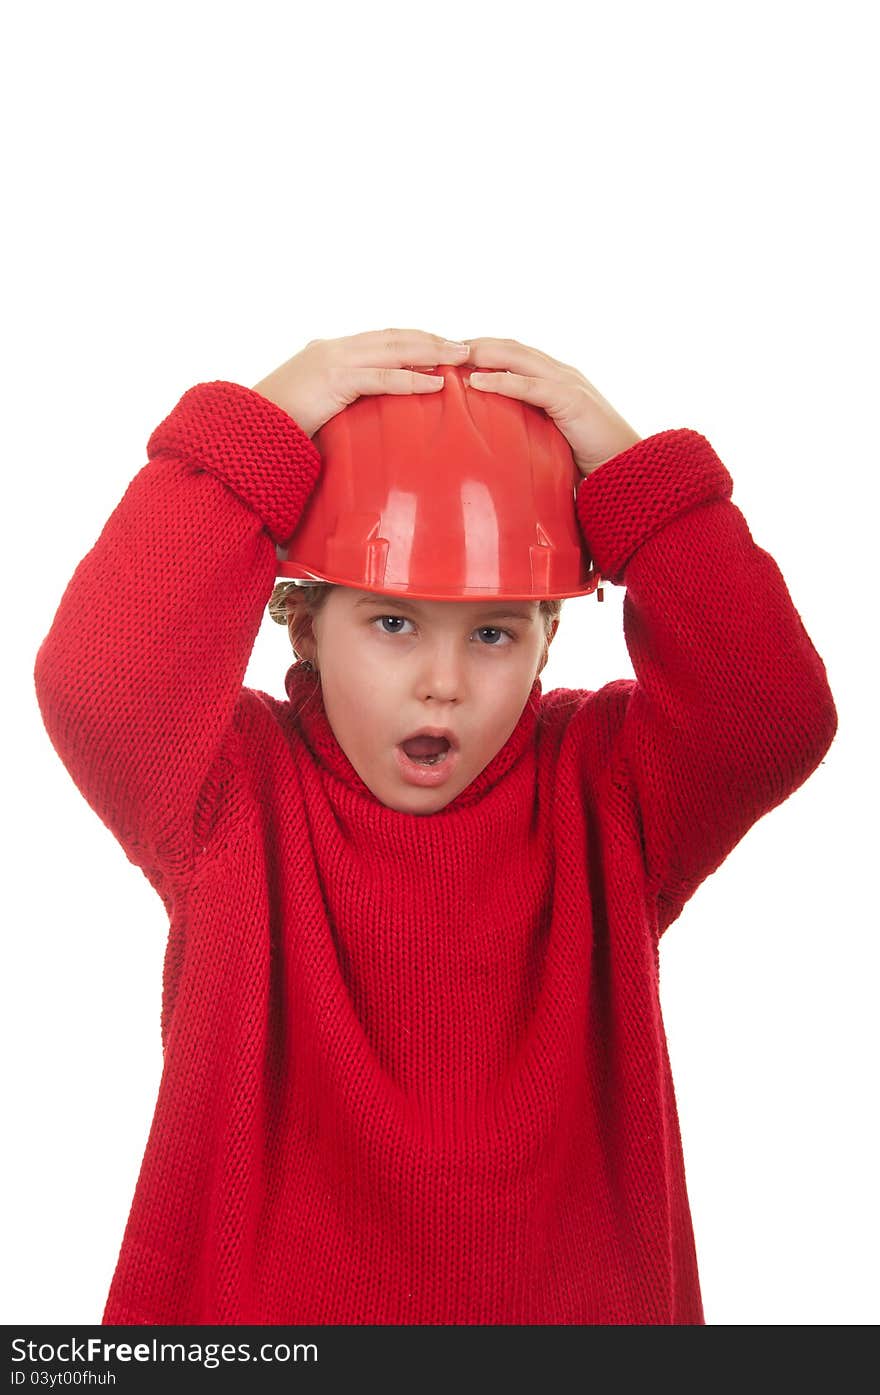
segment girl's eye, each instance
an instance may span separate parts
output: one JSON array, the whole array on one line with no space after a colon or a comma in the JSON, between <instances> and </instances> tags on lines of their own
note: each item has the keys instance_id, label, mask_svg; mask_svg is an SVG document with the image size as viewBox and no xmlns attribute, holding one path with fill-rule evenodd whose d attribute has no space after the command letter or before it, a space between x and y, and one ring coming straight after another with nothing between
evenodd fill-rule
<instances>
[{"instance_id":1,"label":"girl's eye","mask_svg":"<svg viewBox=\"0 0 880 1395\"><path fill-rule=\"evenodd\" d=\"M391 615L382 615L375 618L372 623L380 626L383 634L401 634L400 630L389 630L384 628L383 622L387 620L394 622L411 623L407 617ZM474 633L506 636L511 643L515 641L515 637L512 632L494 627L479 627ZM494 640L479 647L508 647Z\"/></svg>"}]
</instances>

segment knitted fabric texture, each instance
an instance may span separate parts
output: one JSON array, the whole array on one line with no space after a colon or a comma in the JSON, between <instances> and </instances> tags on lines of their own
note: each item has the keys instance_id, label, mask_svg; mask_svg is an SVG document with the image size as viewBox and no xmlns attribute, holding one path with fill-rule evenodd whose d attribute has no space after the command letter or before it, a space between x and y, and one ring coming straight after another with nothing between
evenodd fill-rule
<instances>
[{"instance_id":1,"label":"knitted fabric texture","mask_svg":"<svg viewBox=\"0 0 880 1395\"><path fill-rule=\"evenodd\" d=\"M605 578L624 586L623 626L635 676L590 690L534 688L508 741L470 786L436 815L417 816L383 806L360 779L334 737L315 677L296 663L287 672L284 701L242 684L276 575L275 542L286 542L320 474L320 453L288 414L253 390L223 381L193 386L151 436L144 465L72 577L35 663L36 692L48 735L79 789L162 898L169 918L160 1025L165 1060L154 1115L102 1320L108 1324L703 1324L704 1317L675 1098L659 1001L659 938L751 826L808 778L832 742L838 719L825 672L772 557L757 546L731 497L733 481L706 438L688 429L661 431L605 462L579 485L575 506L586 549Z\"/></svg>"}]
</instances>

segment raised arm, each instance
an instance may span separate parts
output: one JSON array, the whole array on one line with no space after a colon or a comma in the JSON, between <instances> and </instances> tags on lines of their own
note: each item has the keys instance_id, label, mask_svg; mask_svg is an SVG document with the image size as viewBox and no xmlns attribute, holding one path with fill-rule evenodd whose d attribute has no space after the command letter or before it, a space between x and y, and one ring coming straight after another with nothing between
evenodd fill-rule
<instances>
[{"instance_id":1,"label":"raised arm","mask_svg":"<svg viewBox=\"0 0 880 1395\"><path fill-rule=\"evenodd\" d=\"M149 462L133 479L91 550L76 568L36 658L35 685L42 716L53 745L85 798L159 891L166 880L185 877L192 866L196 818L209 813L199 802L209 798L206 778L228 730L249 658L276 576L276 545L288 540L320 472L321 455L307 434L288 413L253 389L223 380L192 386L150 437L147 448Z\"/></svg>"},{"instance_id":2,"label":"raised arm","mask_svg":"<svg viewBox=\"0 0 880 1395\"><path fill-rule=\"evenodd\" d=\"M624 634L637 679L615 685L619 724L610 749L615 779L628 787L640 821L649 899L656 907L658 939L706 876L716 869L753 823L795 791L819 764L836 734L837 714L824 666L806 631L775 560L754 542L741 511L730 501L734 482L707 439L694 430L674 429L646 437L601 464L578 485L577 515L594 565L609 582L627 587L623 603Z\"/></svg>"},{"instance_id":3,"label":"raised arm","mask_svg":"<svg viewBox=\"0 0 880 1395\"><path fill-rule=\"evenodd\" d=\"M706 438L688 428L664 431L642 439L576 367L512 339L470 339L470 364L483 371L469 379L474 389L502 393L545 410L566 438L583 479L577 489L576 510L588 553L603 578L627 588L623 607L624 633L637 679L611 682L583 706L584 725L591 723L593 740L584 739L585 758L594 776L600 768L629 801L640 828L648 898L655 906L658 939L703 879L714 870L755 821L790 795L821 761L837 730L837 714L824 667L806 632L775 560L754 542L741 512L731 501L733 480Z\"/></svg>"},{"instance_id":4,"label":"raised arm","mask_svg":"<svg viewBox=\"0 0 880 1395\"><path fill-rule=\"evenodd\" d=\"M148 463L133 480L96 543L75 571L36 659L35 680L40 709L51 740L83 795L159 891L191 871L200 832L211 827L211 809L223 781L222 755L234 735L232 720L250 654L277 575L276 545L288 542L321 472L322 457L312 438L328 420L361 395L425 393L443 389L443 380L417 368L459 361L467 351L425 331L388 329L311 342L251 389L223 380L193 386L149 438Z\"/></svg>"}]
</instances>

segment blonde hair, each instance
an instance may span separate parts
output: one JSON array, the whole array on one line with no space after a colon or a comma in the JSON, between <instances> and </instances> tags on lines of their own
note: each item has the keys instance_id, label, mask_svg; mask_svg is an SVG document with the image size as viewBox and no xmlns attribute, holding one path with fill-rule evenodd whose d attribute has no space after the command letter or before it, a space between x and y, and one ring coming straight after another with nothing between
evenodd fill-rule
<instances>
[{"instance_id":1,"label":"blonde hair","mask_svg":"<svg viewBox=\"0 0 880 1395\"><path fill-rule=\"evenodd\" d=\"M302 656L298 651L297 645L308 631L311 619L319 613L335 584L323 582L301 586L292 581L283 581L276 584L268 603L268 613L274 621L289 628L294 655L299 660ZM539 601L539 610L544 626L544 646L541 662L542 666L546 662L553 625L559 620L563 603L563 598Z\"/></svg>"}]
</instances>

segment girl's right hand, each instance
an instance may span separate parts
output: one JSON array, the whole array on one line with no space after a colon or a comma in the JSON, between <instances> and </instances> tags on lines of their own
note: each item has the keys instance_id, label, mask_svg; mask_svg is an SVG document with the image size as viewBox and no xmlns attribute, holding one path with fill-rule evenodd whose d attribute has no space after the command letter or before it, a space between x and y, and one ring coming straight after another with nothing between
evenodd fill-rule
<instances>
[{"instance_id":1,"label":"girl's right hand","mask_svg":"<svg viewBox=\"0 0 880 1395\"><path fill-rule=\"evenodd\" d=\"M433 367L441 363L458 364L466 362L470 346L414 329L391 328L334 339L316 339L254 386L254 390L284 409L310 438L331 418L362 395L423 393L442 389L444 376L415 372L416 366Z\"/></svg>"}]
</instances>

